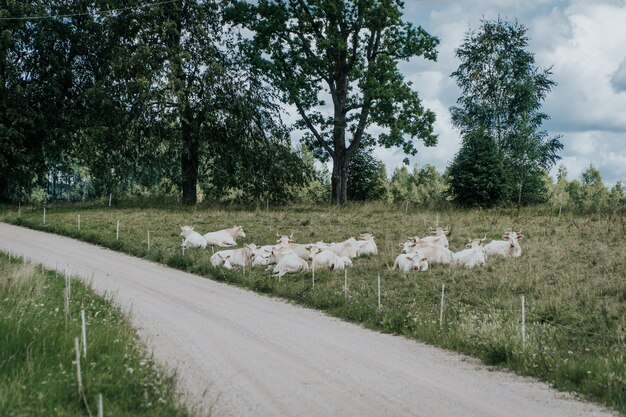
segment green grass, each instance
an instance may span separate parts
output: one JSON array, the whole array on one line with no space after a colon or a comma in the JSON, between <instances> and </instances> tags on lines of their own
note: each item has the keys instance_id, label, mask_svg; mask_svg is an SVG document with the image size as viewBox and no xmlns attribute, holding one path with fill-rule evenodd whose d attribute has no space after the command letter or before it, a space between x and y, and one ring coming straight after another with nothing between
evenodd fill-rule
<instances>
[{"instance_id":1,"label":"green grass","mask_svg":"<svg viewBox=\"0 0 626 417\"><path fill-rule=\"evenodd\" d=\"M179 403L175 393L173 377L165 374L147 354L126 318L110 302L95 294L78 280L72 280L69 319L64 316L64 277L14 258L10 261L5 254L0 254L0 416L86 416L87 409L78 391L75 361L74 338L81 335L80 309L85 309L87 326L87 356L81 358L81 371L85 397L92 414L97 416L97 395L102 393L105 416L186 416L190 415Z\"/></svg>"},{"instance_id":2,"label":"green grass","mask_svg":"<svg viewBox=\"0 0 626 417\"><path fill-rule=\"evenodd\" d=\"M339 208L332 206L290 206L269 211L229 207L134 206L108 208L100 206L49 208L47 214L47 224L43 226L41 210L4 213L4 220L30 227L71 236L222 281L294 301L370 328L403 335L481 358L484 362L545 380L562 390L575 392L586 398L606 404L626 414L626 217L579 217L566 214L560 217L545 209L529 208L519 211L453 210L437 212L419 210L411 206L370 203ZM278 283L263 268L230 271L212 268L209 262L211 251L194 250L181 255L178 224L191 224L201 233L242 224L248 236L243 241L265 244L274 242L276 233L293 233L299 242L338 241L362 232L374 232L380 255L356 260L348 273L349 285L348 298L343 297L343 272L316 271L316 283L312 289L310 273L290 276ZM490 259L486 267L469 270L444 266L432 266L427 272L403 275L389 269L399 251L398 243L413 235L424 235L437 222L451 227L450 244L453 251L462 250L469 236L499 239L506 228L522 229L525 238L521 241L523 256L517 259ZM524 294L526 302L526 342L522 344L520 299ZM439 323L440 294L443 283L447 292L443 323ZM377 274L382 282L382 307L377 304ZM120 241L115 239L115 224L121 219ZM76 229L76 215L81 213L81 232ZM147 229L151 234L151 251L147 250Z\"/></svg>"}]
</instances>

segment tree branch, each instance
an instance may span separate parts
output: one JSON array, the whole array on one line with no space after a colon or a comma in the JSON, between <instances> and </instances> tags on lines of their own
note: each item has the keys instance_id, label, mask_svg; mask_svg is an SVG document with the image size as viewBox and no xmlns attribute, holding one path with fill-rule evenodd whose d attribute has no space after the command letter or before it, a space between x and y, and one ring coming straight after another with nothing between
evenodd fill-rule
<instances>
[{"instance_id":1,"label":"tree branch","mask_svg":"<svg viewBox=\"0 0 626 417\"><path fill-rule=\"evenodd\" d=\"M302 118L309 129L312 133L316 140L318 146L323 147L334 159L335 155L334 150L330 147L317 130L314 125L310 119L306 114L301 104L297 100L295 103L299 113Z\"/></svg>"}]
</instances>

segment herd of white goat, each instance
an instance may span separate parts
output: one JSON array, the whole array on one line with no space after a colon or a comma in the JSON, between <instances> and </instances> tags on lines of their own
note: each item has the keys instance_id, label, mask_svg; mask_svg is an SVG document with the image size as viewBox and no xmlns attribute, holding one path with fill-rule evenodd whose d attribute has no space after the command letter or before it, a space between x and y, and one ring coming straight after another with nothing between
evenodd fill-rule
<instances>
[{"instance_id":1,"label":"herd of white goat","mask_svg":"<svg viewBox=\"0 0 626 417\"><path fill-rule=\"evenodd\" d=\"M353 237L339 243L326 243L322 241L306 244L296 243L292 235L277 235L277 243L259 246L252 243L244 244L242 248L221 250L213 254L210 260L213 266L230 269L236 267L267 266L273 275L280 278L289 273L296 273L313 269L341 270L353 266L352 259L365 255L371 256L379 253L372 233L361 233L357 240ZM483 246L485 238L469 239L465 249L455 253L449 249L448 228L431 228L431 236L411 238L400 244L401 252L395 260L393 268L405 273L413 271L426 271L432 264L449 264L471 268L485 264L488 256L519 257L522 251L519 241L524 237L521 233L511 230L504 233L501 240L494 240ZM181 226L182 248L231 247L237 246L236 239L246 237L242 225L201 235L190 226Z\"/></svg>"}]
</instances>

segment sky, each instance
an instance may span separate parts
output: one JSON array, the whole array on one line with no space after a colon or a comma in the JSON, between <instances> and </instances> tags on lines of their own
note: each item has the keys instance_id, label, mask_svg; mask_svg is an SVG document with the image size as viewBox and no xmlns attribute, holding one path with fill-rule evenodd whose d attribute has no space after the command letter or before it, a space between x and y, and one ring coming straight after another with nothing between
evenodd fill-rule
<instances>
[{"instance_id":1,"label":"sky","mask_svg":"<svg viewBox=\"0 0 626 417\"><path fill-rule=\"evenodd\" d=\"M528 29L529 51L534 53L537 66L544 68L552 67L552 79L557 83L541 109L551 117L543 126L551 135L562 135L561 141L564 145L559 164L566 165L569 179L578 178L591 163L599 169L605 182L610 185L619 180L626 180L626 0L566 0L558 1L536 0L408 0L405 4L405 20L422 27L440 39L438 61L434 62L418 59L402 64L401 69L406 78L413 82L425 105L437 114L435 130L439 137L439 144L434 148L421 147L417 156L411 158L411 165L431 163L442 171L453 158L460 146L459 133L451 125L449 108L454 105L460 93L453 79L449 76L460 64L454 53L469 29L478 29L483 19L492 20L500 16L508 20L517 20ZM397 150L377 149L376 156L383 160L390 170L400 165L404 156ZM551 173L556 175L556 166Z\"/></svg>"},{"instance_id":2,"label":"sky","mask_svg":"<svg viewBox=\"0 0 626 417\"><path fill-rule=\"evenodd\" d=\"M565 165L570 179L579 178L582 172L592 164L599 169L606 184L611 186L619 180L626 181L626 0L436 0L405 0L405 20L422 27L440 40L437 62L433 62L420 58L401 63L400 68L406 79L412 81L425 106L437 114L437 119L434 128L439 137L437 147L425 148L420 143L418 155L410 158L411 166L430 163L442 171L451 162L460 147L460 134L451 124L449 108L455 104L461 92L450 75L460 63L453 53L459 47L467 31L478 29L482 20L493 20L499 16L510 21L516 20L528 29L529 45L527 49L535 55L535 65L544 68L553 67L551 79L557 83L540 109L551 117L543 126L551 136L560 135L564 148L559 155L563 158L557 163ZM389 174L400 165L405 157L401 150L377 148L374 155L385 163ZM558 164L551 173L555 178Z\"/></svg>"}]
</instances>

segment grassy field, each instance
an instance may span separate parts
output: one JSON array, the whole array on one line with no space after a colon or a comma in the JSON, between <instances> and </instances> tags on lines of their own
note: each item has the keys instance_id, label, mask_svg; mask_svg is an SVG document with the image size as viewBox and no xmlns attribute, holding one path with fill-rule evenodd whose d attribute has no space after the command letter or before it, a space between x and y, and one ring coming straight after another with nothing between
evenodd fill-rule
<instances>
[{"instance_id":1,"label":"grassy field","mask_svg":"<svg viewBox=\"0 0 626 417\"><path fill-rule=\"evenodd\" d=\"M575 392L585 398L602 402L626 414L626 217L581 217L565 214L560 217L543 209L487 211L483 210L428 212L405 206L372 203L341 208L329 206L293 206L267 210L211 207L111 208L101 206L48 208L46 225L42 224L42 210L5 211L2 217L5 221L75 237L215 279L295 301L371 328L403 335L443 347L477 356L485 362L548 381L561 390ZM280 283L262 268L230 271L212 268L209 262L210 250L193 250L181 255L178 223L192 225L201 233L242 224L248 236L243 241L263 244L274 243L276 233L293 233L298 242L339 241L364 231L375 234L380 256L354 260L354 267L348 271L348 293L343 292L344 272L317 271L314 288L310 273L289 276ZM399 250L398 243L410 236L427 234L428 228L437 224L451 227L450 246L453 251L463 249L468 237L499 239L505 228L521 229L525 237L521 242L523 253L519 259L490 259L486 267L471 270L435 265L426 272L403 275L390 269ZM521 339L521 295L525 296L526 340ZM443 322L439 321L442 283L446 286ZM381 277L381 307L377 299L377 275ZM120 219L120 238L116 241L116 223ZM81 215L81 230L77 230L77 214ZM147 231L151 236L151 250L147 248Z\"/></svg>"},{"instance_id":2,"label":"grassy field","mask_svg":"<svg viewBox=\"0 0 626 417\"><path fill-rule=\"evenodd\" d=\"M65 317L64 300L65 280L62 276L14 258L10 261L5 254L0 254L0 415L8 417L27 416L86 416L88 406L93 416L97 415L97 396L102 393L104 416L186 416L190 415L178 402L172 377L165 375L146 353L126 318L106 300L96 295L78 280L72 280L70 302L69 319ZM81 372L84 395L78 393L74 339L82 334L80 312L83 308L86 314L87 356L81 356Z\"/></svg>"}]
</instances>

